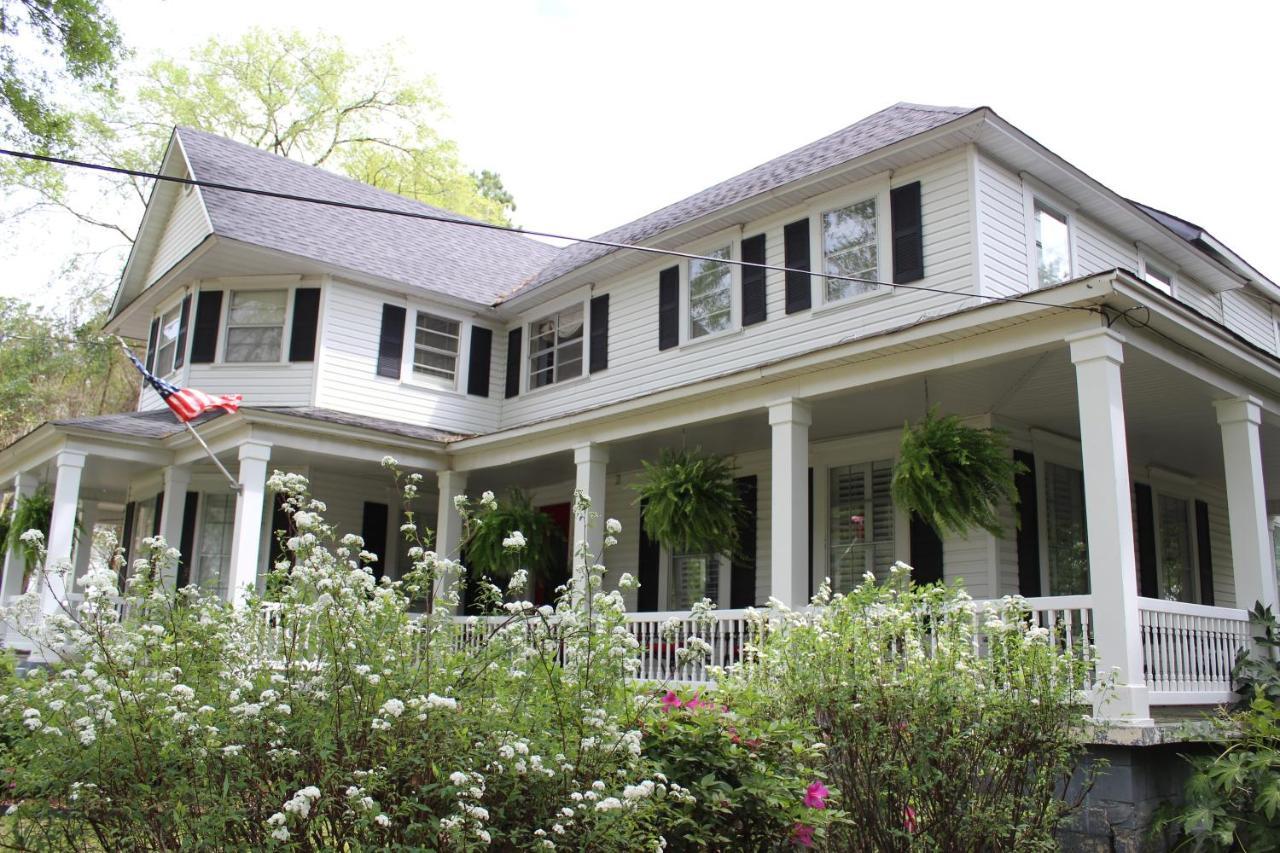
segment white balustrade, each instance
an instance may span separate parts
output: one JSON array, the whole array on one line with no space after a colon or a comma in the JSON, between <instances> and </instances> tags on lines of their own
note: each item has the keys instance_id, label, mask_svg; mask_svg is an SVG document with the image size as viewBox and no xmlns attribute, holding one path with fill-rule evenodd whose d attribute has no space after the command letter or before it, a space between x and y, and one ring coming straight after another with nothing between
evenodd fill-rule
<instances>
[{"instance_id":1,"label":"white balustrade","mask_svg":"<svg viewBox=\"0 0 1280 853\"><path fill-rule=\"evenodd\" d=\"M1139 598L1140 622L1147 687L1152 695L1152 704L1207 704L1229 701L1232 697L1231 671L1238 654L1250 644L1251 635L1247 611L1149 598Z\"/></svg>"}]
</instances>

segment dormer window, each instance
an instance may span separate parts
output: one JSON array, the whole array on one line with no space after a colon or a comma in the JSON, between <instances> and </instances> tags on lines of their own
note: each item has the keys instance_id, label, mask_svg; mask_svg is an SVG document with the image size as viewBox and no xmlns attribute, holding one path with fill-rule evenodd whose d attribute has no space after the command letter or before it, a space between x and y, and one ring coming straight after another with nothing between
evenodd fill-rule
<instances>
[{"instance_id":1,"label":"dormer window","mask_svg":"<svg viewBox=\"0 0 1280 853\"><path fill-rule=\"evenodd\" d=\"M416 315L416 321L413 360L413 371L417 374L442 380L451 386L455 382L460 334L460 322L420 311Z\"/></svg>"},{"instance_id":2,"label":"dormer window","mask_svg":"<svg viewBox=\"0 0 1280 853\"><path fill-rule=\"evenodd\" d=\"M879 274L877 213L875 197L848 206L823 213L821 218L824 265L824 272L868 281L864 282L841 279L825 279L825 301L832 302L877 289Z\"/></svg>"},{"instance_id":3,"label":"dormer window","mask_svg":"<svg viewBox=\"0 0 1280 853\"><path fill-rule=\"evenodd\" d=\"M227 313L224 362L233 363L260 362L278 362L282 360L282 347L288 290L232 290Z\"/></svg>"},{"instance_id":4,"label":"dormer window","mask_svg":"<svg viewBox=\"0 0 1280 853\"><path fill-rule=\"evenodd\" d=\"M1070 235L1067 216L1036 200L1034 207L1034 220L1037 272L1039 287L1046 287L1066 281L1072 277L1070 249Z\"/></svg>"},{"instance_id":5,"label":"dormer window","mask_svg":"<svg viewBox=\"0 0 1280 853\"><path fill-rule=\"evenodd\" d=\"M689 264L689 338L694 339L729 329L732 324L732 273L728 261L731 256L731 245L704 252L708 259L690 259Z\"/></svg>"},{"instance_id":6,"label":"dormer window","mask_svg":"<svg viewBox=\"0 0 1280 853\"><path fill-rule=\"evenodd\" d=\"M529 331L529 388L534 389L581 376L583 364L583 330L584 312L581 303L531 323Z\"/></svg>"}]
</instances>

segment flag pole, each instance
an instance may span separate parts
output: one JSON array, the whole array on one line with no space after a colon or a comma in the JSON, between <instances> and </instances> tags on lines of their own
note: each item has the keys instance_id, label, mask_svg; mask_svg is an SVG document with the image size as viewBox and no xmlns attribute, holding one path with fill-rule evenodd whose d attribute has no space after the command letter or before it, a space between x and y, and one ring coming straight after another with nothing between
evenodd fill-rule
<instances>
[{"instance_id":1,"label":"flag pole","mask_svg":"<svg viewBox=\"0 0 1280 853\"><path fill-rule=\"evenodd\" d=\"M181 420L184 426L201 446L218 469L227 479L231 489L237 492L241 491L241 486L216 456L200 434L194 428L189 421ZM129 357L137 363L124 340L118 336L114 336Z\"/></svg>"}]
</instances>

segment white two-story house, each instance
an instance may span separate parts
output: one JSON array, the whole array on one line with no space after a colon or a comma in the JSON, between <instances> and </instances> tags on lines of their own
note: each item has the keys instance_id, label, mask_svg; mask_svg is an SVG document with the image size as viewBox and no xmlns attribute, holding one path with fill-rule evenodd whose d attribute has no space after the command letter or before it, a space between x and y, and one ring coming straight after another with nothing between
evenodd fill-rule
<instances>
[{"instance_id":1,"label":"white two-story house","mask_svg":"<svg viewBox=\"0 0 1280 853\"><path fill-rule=\"evenodd\" d=\"M0 488L54 493L50 556L86 566L88 549L73 547L72 525L116 524L128 546L159 532L183 551L178 579L238 600L264 580L279 523L263 484L272 468L306 473L339 529L361 533L390 577L402 571L398 498L379 462L386 454L425 474L441 552L456 554L460 532L453 496L521 487L576 539L598 549L603 521L569 532L567 503L577 487L627 532L607 559L610 576L638 576L637 620L710 596L730 618L771 596L799 606L827 576L839 591L903 559L921 580L961 579L977 599L1017 593L1096 643L1119 688L1103 714L1141 725L1161 706L1213 704L1230 698L1230 659L1246 634L1245 608L1278 596L1267 501L1280 498L1280 287L1197 225L1121 197L990 111L899 104L601 236L602 240L676 252L668 255L585 243L559 248L516 234L437 220L450 214L205 132L177 128L161 166L165 175L339 202L343 207L167 182L157 183L114 302L109 330L146 342L149 368L177 385L245 396L240 413L203 416L197 429L241 485L234 492L154 392L143 390L135 412L44 424L0 453ZM1006 536L940 537L893 506L888 485L903 426L933 407L1007 432L1027 470ZM644 460L673 445L731 455L750 514L741 555L670 553L642 536L633 484ZM3 595L22 586L20 556L7 556ZM823 277L830 272L881 282L863 285Z\"/></svg>"}]
</instances>

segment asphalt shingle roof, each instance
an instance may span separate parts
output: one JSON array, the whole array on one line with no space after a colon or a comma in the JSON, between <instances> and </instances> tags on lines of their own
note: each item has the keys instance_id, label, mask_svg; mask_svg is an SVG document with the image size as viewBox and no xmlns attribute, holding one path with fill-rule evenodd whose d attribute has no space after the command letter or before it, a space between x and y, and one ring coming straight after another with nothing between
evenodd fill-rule
<instances>
[{"instance_id":1,"label":"asphalt shingle roof","mask_svg":"<svg viewBox=\"0 0 1280 853\"><path fill-rule=\"evenodd\" d=\"M517 234L204 188L202 192L215 234L483 304L492 304L498 295L518 286L549 262L558 249ZM177 132L195 179L291 194L468 220L464 217L211 133L181 126Z\"/></svg>"}]
</instances>

